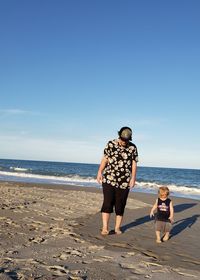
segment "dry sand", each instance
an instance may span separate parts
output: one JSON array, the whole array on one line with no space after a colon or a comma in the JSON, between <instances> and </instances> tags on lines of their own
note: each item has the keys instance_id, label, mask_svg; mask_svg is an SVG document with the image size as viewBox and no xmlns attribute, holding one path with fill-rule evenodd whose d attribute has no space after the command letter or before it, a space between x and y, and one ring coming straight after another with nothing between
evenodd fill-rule
<instances>
[{"instance_id":1,"label":"dry sand","mask_svg":"<svg viewBox=\"0 0 200 280\"><path fill-rule=\"evenodd\" d=\"M1 195L0 204L0 279L25 279L29 280L38 279L88 279L92 280L151 279L159 280L170 279L200 279L200 256L199 240L200 224L199 219L200 201L173 197L175 208L175 219L170 240L161 244L155 244L154 222L149 219L149 212L156 196L138 193L130 193L122 227L123 235L117 235L111 234L105 237L100 236L101 218L99 211L102 201L102 195L101 190L93 188L84 188L72 186L46 185L0 182ZM112 215L111 230L113 226L114 215Z\"/></svg>"}]
</instances>

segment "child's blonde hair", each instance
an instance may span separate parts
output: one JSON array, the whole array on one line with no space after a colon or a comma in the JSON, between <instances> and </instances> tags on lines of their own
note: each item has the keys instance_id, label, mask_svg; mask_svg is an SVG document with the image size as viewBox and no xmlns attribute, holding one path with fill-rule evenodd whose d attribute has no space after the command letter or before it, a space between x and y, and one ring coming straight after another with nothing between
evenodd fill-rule
<instances>
[{"instance_id":1,"label":"child's blonde hair","mask_svg":"<svg viewBox=\"0 0 200 280\"><path fill-rule=\"evenodd\" d=\"M169 188L164 186L160 186L162 187L159 187L158 193L159 197L162 197L164 195L168 196L169 194Z\"/></svg>"}]
</instances>

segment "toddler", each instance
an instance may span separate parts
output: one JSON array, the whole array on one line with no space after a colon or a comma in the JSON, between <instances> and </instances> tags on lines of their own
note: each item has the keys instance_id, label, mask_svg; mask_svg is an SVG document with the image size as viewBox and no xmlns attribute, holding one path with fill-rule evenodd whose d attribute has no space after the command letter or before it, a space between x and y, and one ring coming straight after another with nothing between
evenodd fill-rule
<instances>
[{"instance_id":1,"label":"toddler","mask_svg":"<svg viewBox=\"0 0 200 280\"><path fill-rule=\"evenodd\" d=\"M161 243L162 241L166 241L168 240L170 235L171 225L173 221L174 211L173 205L171 199L168 198L169 194L169 190L168 187L163 186L159 188L158 193L158 198L157 198L155 203L152 208L150 213L150 217L154 217L154 211L157 210L157 212L155 217L155 221L156 241L157 243ZM164 235L161 242L161 232L165 234Z\"/></svg>"}]
</instances>

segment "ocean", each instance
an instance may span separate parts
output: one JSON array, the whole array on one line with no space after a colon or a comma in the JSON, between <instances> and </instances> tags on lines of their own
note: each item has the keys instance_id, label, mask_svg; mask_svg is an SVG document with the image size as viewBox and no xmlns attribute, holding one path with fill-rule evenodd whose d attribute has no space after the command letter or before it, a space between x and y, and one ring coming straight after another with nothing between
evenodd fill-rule
<instances>
[{"instance_id":1,"label":"ocean","mask_svg":"<svg viewBox=\"0 0 200 280\"><path fill-rule=\"evenodd\" d=\"M3 181L28 182L35 183L56 184L80 186L101 188L101 187L96 180L96 176L98 168L97 164L72 163L68 162L39 161L24 160L0 159L0 180ZM198 169L161 168L155 167L146 167L138 166L137 179L134 191L138 192L153 193L157 193L159 186L164 185L169 187L171 196L185 197L200 200L200 170Z\"/></svg>"}]
</instances>

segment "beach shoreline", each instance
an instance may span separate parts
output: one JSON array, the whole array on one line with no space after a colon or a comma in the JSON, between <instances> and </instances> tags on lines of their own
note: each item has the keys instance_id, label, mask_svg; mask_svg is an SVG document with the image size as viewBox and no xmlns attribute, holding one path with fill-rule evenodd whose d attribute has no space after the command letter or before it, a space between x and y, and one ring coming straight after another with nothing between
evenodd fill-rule
<instances>
[{"instance_id":1,"label":"beach shoreline","mask_svg":"<svg viewBox=\"0 0 200 280\"><path fill-rule=\"evenodd\" d=\"M102 190L99 188L64 185L11 182L0 182L1 195L0 204L0 242L1 246L0 253L0 279L90 279L94 280L103 279L144 279L148 278L159 279L161 275L163 279L181 279L196 278L200 277L199 262L199 251L198 234L200 229L199 214L200 204L198 200L177 197L173 197L175 208L175 223L172 231L173 235L169 241L158 246L155 242L153 223L149 218L149 211L157 195L153 194L130 192L122 228L124 232L121 236L111 235L104 237L100 236L101 219L99 210L102 202ZM114 216L112 214L111 229L112 229Z\"/></svg>"}]
</instances>

